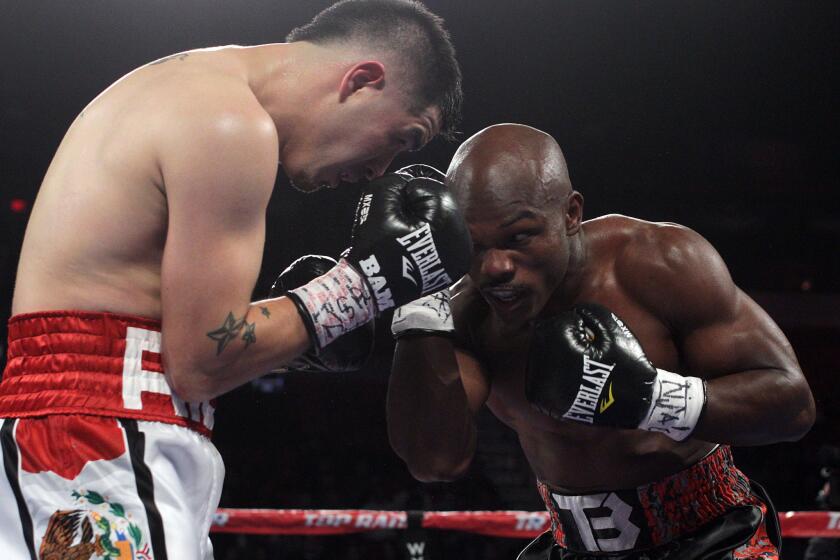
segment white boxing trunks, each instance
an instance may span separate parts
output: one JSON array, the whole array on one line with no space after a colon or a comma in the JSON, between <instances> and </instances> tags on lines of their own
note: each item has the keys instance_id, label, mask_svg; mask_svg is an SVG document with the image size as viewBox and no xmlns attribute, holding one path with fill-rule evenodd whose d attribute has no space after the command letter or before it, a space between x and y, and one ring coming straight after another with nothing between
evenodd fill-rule
<instances>
[{"instance_id":1,"label":"white boxing trunks","mask_svg":"<svg viewBox=\"0 0 840 560\"><path fill-rule=\"evenodd\" d=\"M65 311L18 315L9 321L8 363L0 385L0 540L0 556L5 560L63 559L182 560L213 558L208 532L220 495L224 473L222 460L209 438L214 408L208 403L186 403L170 393L160 363L160 323L148 319L100 313Z\"/></svg>"}]
</instances>

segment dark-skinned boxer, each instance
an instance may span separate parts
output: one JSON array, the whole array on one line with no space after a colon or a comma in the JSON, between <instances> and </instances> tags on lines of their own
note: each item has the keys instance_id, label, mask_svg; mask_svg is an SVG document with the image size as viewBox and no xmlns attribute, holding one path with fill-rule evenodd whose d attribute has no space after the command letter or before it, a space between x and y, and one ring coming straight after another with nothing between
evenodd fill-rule
<instances>
[{"instance_id":1,"label":"dark-skinned boxer","mask_svg":"<svg viewBox=\"0 0 840 560\"><path fill-rule=\"evenodd\" d=\"M759 445L802 438L814 421L814 400L788 341L766 313L735 285L716 250L698 234L677 224L648 222L614 214L582 222L583 197L572 188L562 151L549 135L522 125L495 125L466 140L455 155L445 178L467 219L473 241L473 261L467 277L447 291L397 309L391 329L398 340L387 400L390 443L416 478L426 481L455 479L468 468L476 446L475 414L484 405L517 433L553 525L520 555L521 560L602 558L708 560L778 558L777 521L767 498L733 463L729 445Z\"/></svg>"}]
</instances>

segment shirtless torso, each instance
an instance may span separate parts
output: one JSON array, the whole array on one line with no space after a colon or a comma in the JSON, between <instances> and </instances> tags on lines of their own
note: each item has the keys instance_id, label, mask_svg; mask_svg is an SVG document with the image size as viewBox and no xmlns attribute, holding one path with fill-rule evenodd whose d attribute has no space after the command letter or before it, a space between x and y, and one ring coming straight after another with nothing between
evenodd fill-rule
<instances>
[{"instance_id":1,"label":"shirtless torso","mask_svg":"<svg viewBox=\"0 0 840 560\"><path fill-rule=\"evenodd\" d=\"M239 48L193 51L155 61L126 75L91 102L74 121L60 145L42 183L27 230L18 271L13 307L14 314L50 309L73 309L117 312L156 318L161 318L161 268L168 226L167 190L173 187L164 180L164 166L170 165L171 153L192 149L212 127L239 126L244 118L268 141L277 136L272 121L249 88Z\"/></svg>"},{"instance_id":2,"label":"shirtless torso","mask_svg":"<svg viewBox=\"0 0 840 560\"><path fill-rule=\"evenodd\" d=\"M383 66L352 62L355 53L304 43L291 43L188 51L145 65L119 80L86 107L69 128L43 181L24 239L13 303L13 314L62 309L118 313L162 320L164 359L172 385L189 400L206 400L289 361L307 348L310 340L293 304L286 298L275 298L252 313L251 294L260 269L265 235L265 213L280 163L296 187L309 190L382 174L398 152L421 146L437 133L440 115L434 106L418 113L404 107L404 97L396 88L366 87L370 79L382 79ZM246 315L254 333L238 341L229 326L243 326ZM353 144L345 141L346 126L357 121ZM339 103L332 92L345 87L347 97ZM223 346L207 334L222 330ZM322 66L332 59L329 73Z\"/></svg>"},{"instance_id":3,"label":"shirtless torso","mask_svg":"<svg viewBox=\"0 0 840 560\"><path fill-rule=\"evenodd\" d=\"M511 333L493 313L468 279L453 291L453 313L460 331L464 331L465 350L474 354L485 376L476 381L490 389L486 404L497 417L517 432L521 446L537 478L557 488L580 493L612 488L631 488L678 471L705 455L714 445L698 440L679 443L661 435L637 430L611 430L555 420L533 408L525 396L525 371L531 331L521 330ZM606 306L622 318L641 343L649 359L658 367L672 371L683 371L680 352L665 321L634 289L640 278L651 274L651 270L621 265L632 245L647 237L656 236L658 229L670 227L617 216L610 216L583 223L584 232L590 241L590 254L595 257L588 268L591 272L575 302L595 302Z\"/></svg>"},{"instance_id":4,"label":"shirtless torso","mask_svg":"<svg viewBox=\"0 0 840 560\"><path fill-rule=\"evenodd\" d=\"M0 458L7 467L0 479L0 545L6 558L65 557L117 543L126 554L204 560L213 557L208 532L220 493L225 468L211 440L215 397L302 355L314 344L302 313L286 294L258 302L250 301L263 258L267 207L280 165L293 186L306 192L382 175L398 152L423 147L447 122L437 98L453 98L448 118L458 120L461 76L442 22L419 4L393 3L397 13L371 31L364 16L335 36L330 19L347 22L345 10L375 16L382 8L350 0L292 33L289 43L204 49L180 53L139 67L108 87L77 116L60 144L41 185L24 237L9 325L9 359L0 384ZM413 83L427 85L433 78L412 62L431 54L433 68L449 68L450 80L437 80L421 94ZM418 55L420 44L444 50ZM339 276L351 266L337 264L330 271ZM352 287L360 291L365 282L357 272ZM362 324L359 320L344 325L348 331ZM331 292L320 303L332 305Z\"/></svg>"}]
</instances>

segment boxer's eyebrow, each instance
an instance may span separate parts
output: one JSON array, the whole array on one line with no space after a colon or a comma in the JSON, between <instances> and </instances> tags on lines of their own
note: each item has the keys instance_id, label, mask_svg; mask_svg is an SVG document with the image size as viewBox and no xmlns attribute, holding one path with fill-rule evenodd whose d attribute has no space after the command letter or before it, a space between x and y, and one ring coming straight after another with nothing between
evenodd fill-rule
<instances>
[{"instance_id":1,"label":"boxer's eyebrow","mask_svg":"<svg viewBox=\"0 0 840 560\"><path fill-rule=\"evenodd\" d=\"M533 212L529 210L522 210L511 218L507 220L500 224L500 228L504 228L509 226L521 220L526 219L538 219L538 216Z\"/></svg>"}]
</instances>

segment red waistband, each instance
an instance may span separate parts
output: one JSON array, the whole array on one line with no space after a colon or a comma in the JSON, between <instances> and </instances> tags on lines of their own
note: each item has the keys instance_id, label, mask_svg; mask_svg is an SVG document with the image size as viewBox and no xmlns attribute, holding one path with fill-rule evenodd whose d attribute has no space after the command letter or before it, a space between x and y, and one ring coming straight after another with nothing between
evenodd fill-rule
<instances>
[{"instance_id":1,"label":"red waistband","mask_svg":"<svg viewBox=\"0 0 840 560\"><path fill-rule=\"evenodd\" d=\"M585 503L595 496L604 496L601 506L609 509L609 503L623 503L628 507L625 521L635 524L639 530L634 549L642 549L672 541L692 532L736 506L745 505L762 505L761 501L752 493L749 480L734 464L730 447L721 445L699 461L683 470L656 482L632 489L577 496L571 496L553 491L545 484L538 482L538 488L550 514L555 541L562 547L574 550L580 547L579 528L570 515L563 512L560 504L574 503L578 500Z\"/></svg>"},{"instance_id":2,"label":"red waistband","mask_svg":"<svg viewBox=\"0 0 840 560\"><path fill-rule=\"evenodd\" d=\"M213 422L213 406L209 403L188 403L173 395L164 375L161 353L160 321L141 317L86 311L46 311L13 316L9 321L7 365L0 383L0 417L29 417L53 414L85 414L155 421L185 426L209 437Z\"/></svg>"}]
</instances>

